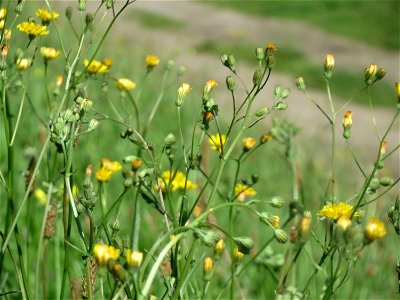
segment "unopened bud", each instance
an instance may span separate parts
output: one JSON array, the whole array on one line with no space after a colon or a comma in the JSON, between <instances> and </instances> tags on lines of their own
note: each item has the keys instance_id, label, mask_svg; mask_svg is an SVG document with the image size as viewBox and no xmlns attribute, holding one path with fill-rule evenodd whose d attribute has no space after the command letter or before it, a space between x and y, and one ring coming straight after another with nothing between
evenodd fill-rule
<instances>
[{"instance_id":1,"label":"unopened bud","mask_svg":"<svg viewBox=\"0 0 400 300\"><path fill-rule=\"evenodd\" d=\"M254 72L253 77L253 85L256 86L260 86L261 83L263 78L263 74L262 70L258 69Z\"/></svg>"},{"instance_id":2,"label":"unopened bud","mask_svg":"<svg viewBox=\"0 0 400 300\"><path fill-rule=\"evenodd\" d=\"M276 60L274 56L270 55L268 55L266 59L266 63L268 68L271 69L273 69L274 65L275 67L275 62Z\"/></svg>"},{"instance_id":3,"label":"unopened bud","mask_svg":"<svg viewBox=\"0 0 400 300\"><path fill-rule=\"evenodd\" d=\"M220 57L221 61L224 66L229 67L228 60L228 55L226 54L222 54Z\"/></svg>"},{"instance_id":4,"label":"unopened bud","mask_svg":"<svg viewBox=\"0 0 400 300\"><path fill-rule=\"evenodd\" d=\"M393 185L394 181L393 178L386 176L381 178L380 179L379 181L381 185L386 187L389 186Z\"/></svg>"},{"instance_id":5,"label":"unopened bud","mask_svg":"<svg viewBox=\"0 0 400 300\"><path fill-rule=\"evenodd\" d=\"M398 103L400 103L400 82L396 82L395 84L396 94L398 99Z\"/></svg>"},{"instance_id":6,"label":"unopened bud","mask_svg":"<svg viewBox=\"0 0 400 300\"><path fill-rule=\"evenodd\" d=\"M253 248L255 244L254 243L252 239L248 237L238 237L234 238L234 241L238 247L239 251L243 253L244 254L249 254L251 249Z\"/></svg>"},{"instance_id":7,"label":"unopened bud","mask_svg":"<svg viewBox=\"0 0 400 300\"><path fill-rule=\"evenodd\" d=\"M267 107L262 107L264 108L260 108L256 110L255 114L257 117L261 117L266 116L269 112L269 108Z\"/></svg>"},{"instance_id":8,"label":"unopened bud","mask_svg":"<svg viewBox=\"0 0 400 300\"><path fill-rule=\"evenodd\" d=\"M257 47L255 51L255 53L257 60L261 61L262 60L265 58L265 53L263 48L259 47Z\"/></svg>"},{"instance_id":9,"label":"unopened bud","mask_svg":"<svg viewBox=\"0 0 400 300\"><path fill-rule=\"evenodd\" d=\"M371 64L365 69L364 73L365 77L365 83L368 85L372 84L375 80L375 76L377 72L377 65L375 64Z\"/></svg>"},{"instance_id":10,"label":"unopened bud","mask_svg":"<svg viewBox=\"0 0 400 300\"><path fill-rule=\"evenodd\" d=\"M178 76L182 76L184 75L186 71L186 67L184 66L180 66L178 69L177 74Z\"/></svg>"},{"instance_id":11,"label":"unopened bud","mask_svg":"<svg viewBox=\"0 0 400 300\"><path fill-rule=\"evenodd\" d=\"M86 4L87 0L79 0L78 10L81 11L85 11L86 9Z\"/></svg>"},{"instance_id":12,"label":"unopened bud","mask_svg":"<svg viewBox=\"0 0 400 300\"><path fill-rule=\"evenodd\" d=\"M68 6L66 9L65 14L67 18L67 19L71 19L73 12L73 11L72 7Z\"/></svg>"},{"instance_id":13,"label":"unopened bud","mask_svg":"<svg viewBox=\"0 0 400 300\"><path fill-rule=\"evenodd\" d=\"M166 66L166 70L169 71L172 69L175 64L175 61L173 60L168 60Z\"/></svg>"},{"instance_id":14,"label":"unopened bud","mask_svg":"<svg viewBox=\"0 0 400 300\"><path fill-rule=\"evenodd\" d=\"M214 248L214 252L216 255L220 255L224 249L225 245L225 243L223 239L220 239L216 244Z\"/></svg>"},{"instance_id":15,"label":"unopened bud","mask_svg":"<svg viewBox=\"0 0 400 300\"><path fill-rule=\"evenodd\" d=\"M204 276L204 280L207 281L211 280L211 274L213 266L213 262L212 258L208 257L207 256L204 260L203 265Z\"/></svg>"},{"instance_id":16,"label":"unopened bud","mask_svg":"<svg viewBox=\"0 0 400 300\"><path fill-rule=\"evenodd\" d=\"M108 10L109 9L112 8L115 1L116 0L107 0L106 6Z\"/></svg>"},{"instance_id":17,"label":"unopened bud","mask_svg":"<svg viewBox=\"0 0 400 300\"><path fill-rule=\"evenodd\" d=\"M23 12L24 4L25 4L25 0L19 0L17 5L15 9L15 11L17 14L21 14Z\"/></svg>"},{"instance_id":18,"label":"unopened bud","mask_svg":"<svg viewBox=\"0 0 400 300\"><path fill-rule=\"evenodd\" d=\"M96 129L99 125L99 121L95 119L91 119L89 123L88 130L88 131L92 131Z\"/></svg>"},{"instance_id":19,"label":"unopened bud","mask_svg":"<svg viewBox=\"0 0 400 300\"><path fill-rule=\"evenodd\" d=\"M164 140L164 144L168 146L170 146L176 143L176 136L173 134L171 133L167 135Z\"/></svg>"},{"instance_id":20,"label":"unopened bud","mask_svg":"<svg viewBox=\"0 0 400 300\"><path fill-rule=\"evenodd\" d=\"M298 77L296 80L296 85L300 91L305 91L306 89L306 87L303 77Z\"/></svg>"},{"instance_id":21,"label":"unopened bud","mask_svg":"<svg viewBox=\"0 0 400 300\"><path fill-rule=\"evenodd\" d=\"M263 144L264 144L271 140L272 139L272 135L270 134L263 134L260 139L260 143Z\"/></svg>"},{"instance_id":22,"label":"unopened bud","mask_svg":"<svg viewBox=\"0 0 400 300\"><path fill-rule=\"evenodd\" d=\"M234 57L233 55L229 55L227 61L228 67L233 70L235 69L236 62Z\"/></svg>"},{"instance_id":23,"label":"unopened bud","mask_svg":"<svg viewBox=\"0 0 400 300\"><path fill-rule=\"evenodd\" d=\"M245 254L241 252L238 248L239 247L235 247L234 250L234 259L236 263L240 263L243 259L244 255Z\"/></svg>"},{"instance_id":24,"label":"unopened bud","mask_svg":"<svg viewBox=\"0 0 400 300\"><path fill-rule=\"evenodd\" d=\"M342 216L338 219L336 225L344 231L346 231L346 229L350 226L351 226L352 223L348 216L344 216L346 215Z\"/></svg>"},{"instance_id":25,"label":"unopened bud","mask_svg":"<svg viewBox=\"0 0 400 300\"><path fill-rule=\"evenodd\" d=\"M330 78L332 75L332 71L335 65L335 63L334 58L332 54L327 54L324 63L325 77L328 78Z\"/></svg>"},{"instance_id":26,"label":"unopened bud","mask_svg":"<svg viewBox=\"0 0 400 300\"><path fill-rule=\"evenodd\" d=\"M132 168L134 171L138 170L141 166L143 162L141 159L136 159L132 161Z\"/></svg>"},{"instance_id":27,"label":"unopened bud","mask_svg":"<svg viewBox=\"0 0 400 300\"><path fill-rule=\"evenodd\" d=\"M92 23L94 19L94 15L90 13L87 13L85 18L86 26L88 26Z\"/></svg>"},{"instance_id":28,"label":"unopened bud","mask_svg":"<svg viewBox=\"0 0 400 300\"><path fill-rule=\"evenodd\" d=\"M255 146L256 142L255 138L251 137L246 137L248 138L243 138L242 141L243 147L243 151L247 152L251 150Z\"/></svg>"},{"instance_id":29,"label":"unopened bud","mask_svg":"<svg viewBox=\"0 0 400 300\"><path fill-rule=\"evenodd\" d=\"M281 229L280 230L279 228L274 230L274 236L276 240L280 243L284 243L283 244L287 242L288 241L288 237L285 231Z\"/></svg>"},{"instance_id":30,"label":"unopened bud","mask_svg":"<svg viewBox=\"0 0 400 300\"><path fill-rule=\"evenodd\" d=\"M232 76L228 76L226 79L226 83L228 90L233 91L235 90L235 81L233 77Z\"/></svg>"},{"instance_id":31,"label":"unopened bud","mask_svg":"<svg viewBox=\"0 0 400 300\"><path fill-rule=\"evenodd\" d=\"M379 68L376 75L375 81L381 80L386 74L386 69L382 68Z\"/></svg>"}]
</instances>

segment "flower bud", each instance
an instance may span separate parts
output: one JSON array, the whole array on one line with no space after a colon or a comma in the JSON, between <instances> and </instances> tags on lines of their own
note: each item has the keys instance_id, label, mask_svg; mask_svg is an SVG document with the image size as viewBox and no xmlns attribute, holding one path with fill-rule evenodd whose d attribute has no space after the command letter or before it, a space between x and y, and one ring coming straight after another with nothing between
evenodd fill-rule
<instances>
[{"instance_id":1,"label":"flower bud","mask_svg":"<svg viewBox=\"0 0 400 300\"><path fill-rule=\"evenodd\" d=\"M381 145L380 152L381 155L384 155L385 154L387 149L388 143L386 140L384 140Z\"/></svg>"},{"instance_id":2,"label":"flower bud","mask_svg":"<svg viewBox=\"0 0 400 300\"><path fill-rule=\"evenodd\" d=\"M256 86L260 86L261 83L263 78L263 74L262 70L258 69L254 72L253 77L253 85Z\"/></svg>"},{"instance_id":3,"label":"flower bud","mask_svg":"<svg viewBox=\"0 0 400 300\"><path fill-rule=\"evenodd\" d=\"M306 236L309 232L311 221L311 216L306 214L305 214L301 220L299 226L299 235L302 237Z\"/></svg>"},{"instance_id":4,"label":"flower bud","mask_svg":"<svg viewBox=\"0 0 400 300\"><path fill-rule=\"evenodd\" d=\"M112 224L109 225L112 230L112 231L116 232L120 230L121 226L120 222L118 217L117 217Z\"/></svg>"},{"instance_id":5,"label":"flower bud","mask_svg":"<svg viewBox=\"0 0 400 300\"><path fill-rule=\"evenodd\" d=\"M215 245L214 247L214 251L215 255L219 255L223 252L225 245L225 243L223 239L220 239Z\"/></svg>"},{"instance_id":6,"label":"flower bud","mask_svg":"<svg viewBox=\"0 0 400 300\"><path fill-rule=\"evenodd\" d=\"M240 263L243 259L244 255L245 254L241 252L238 248L239 247L235 247L234 250L234 259L236 263Z\"/></svg>"},{"instance_id":7,"label":"flower bud","mask_svg":"<svg viewBox=\"0 0 400 300\"><path fill-rule=\"evenodd\" d=\"M264 108L260 108L256 110L255 114L257 117L261 117L266 116L269 112L269 108L267 107L262 107Z\"/></svg>"},{"instance_id":8,"label":"flower bud","mask_svg":"<svg viewBox=\"0 0 400 300\"><path fill-rule=\"evenodd\" d=\"M94 15L90 13L87 13L85 17L86 26L88 26L92 23L94 19Z\"/></svg>"},{"instance_id":9,"label":"flower bud","mask_svg":"<svg viewBox=\"0 0 400 300\"><path fill-rule=\"evenodd\" d=\"M68 6L66 9L65 14L67 18L67 19L71 19L73 12L73 11L72 7Z\"/></svg>"},{"instance_id":10,"label":"flower bud","mask_svg":"<svg viewBox=\"0 0 400 300\"><path fill-rule=\"evenodd\" d=\"M86 9L86 4L87 0L79 0L78 10L81 11L85 11Z\"/></svg>"},{"instance_id":11,"label":"flower bud","mask_svg":"<svg viewBox=\"0 0 400 300\"><path fill-rule=\"evenodd\" d=\"M24 6L25 2L25 0L18 0L18 3L15 9L15 11L17 14L21 14L23 11Z\"/></svg>"},{"instance_id":12,"label":"flower bud","mask_svg":"<svg viewBox=\"0 0 400 300\"><path fill-rule=\"evenodd\" d=\"M168 60L166 66L166 71L170 71L173 67L175 65L175 61L173 60Z\"/></svg>"},{"instance_id":13,"label":"flower bud","mask_svg":"<svg viewBox=\"0 0 400 300\"><path fill-rule=\"evenodd\" d=\"M349 139L351 135L350 130L350 129L352 125L352 113L351 111L347 111L344 116L343 121L343 130L344 128L343 136L345 139Z\"/></svg>"},{"instance_id":14,"label":"flower bud","mask_svg":"<svg viewBox=\"0 0 400 300\"><path fill-rule=\"evenodd\" d=\"M205 245L209 247L213 247L219 240L219 235L215 232L211 230L196 230L194 233L196 237L201 239Z\"/></svg>"},{"instance_id":15,"label":"flower bud","mask_svg":"<svg viewBox=\"0 0 400 300\"><path fill-rule=\"evenodd\" d=\"M276 240L280 243L284 243L283 244L287 242L288 241L288 237L285 231L281 229L280 230L279 228L274 230L274 236Z\"/></svg>"},{"instance_id":16,"label":"flower bud","mask_svg":"<svg viewBox=\"0 0 400 300\"><path fill-rule=\"evenodd\" d=\"M256 140L252 137L246 137L248 138L243 138L242 141L243 147L243 151L247 152L251 150L253 147L254 149L255 143L256 145Z\"/></svg>"},{"instance_id":17,"label":"flower bud","mask_svg":"<svg viewBox=\"0 0 400 300\"><path fill-rule=\"evenodd\" d=\"M226 83L228 90L232 91L232 93L235 89L235 81L233 77L232 76L228 76L226 79ZM400 100L400 95L399 98Z\"/></svg>"},{"instance_id":18,"label":"flower bud","mask_svg":"<svg viewBox=\"0 0 400 300\"><path fill-rule=\"evenodd\" d=\"M295 82L297 87L298 87L299 90L304 92L306 89L306 87L303 77L298 77Z\"/></svg>"},{"instance_id":19,"label":"flower bud","mask_svg":"<svg viewBox=\"0 0 400 300\"><path fill-rule=\"evenodd\" d=\"M191 91L191 87L190 85L186 83L182 83L180 87L178 89L178 94L177 98L175 102L176 106L178 107L182 106L182 105L187 94Z\"/></svg>"},{"instance_id":20,"label":"flower bud","mask_svg":"<svg viewBox=\"0 0 400 300\"><path fill-rule=\"evenodd\" d=\"M387 232L384 223L375 218L371 218L368 222L364 230L364 234L367 241L367 243L369 243L377 239L382 238L385 236Z\"/></svg>"},{"instance_id":21,"label":"flower bud","mask_svg":"<svg viewBox=\"0 0 400 300\"><path fill-rule=\"evenodd\" d=\"M168 146L170 146L176 143L176 136L173 134L171 133L167 135L164 140L164 144Z\"/></svg>"},{"instance_id":22,"label":"flower bud","mask_svg":"<svg viewBox=\"0 0 400 300\"><path fill-rule=\"evenodd\" d=\"M377 190L379 188L381 184L380 185L380 180L377 178L372 178L369 185L369 188L373 190Z\"/></svg>"},{"instance_id":23,"label":"flower bud","mask_svg":"<svg viewBox=\"0 0 400 300\"><path fill-rule=\"evenodd\" d=\"M211 275L213 267L213 262L212 258L208 257L207 256L204 260L203 264L204 278L205 281L210 281L211 279Z\"/></svg>"},{"instance_id":24,"label":"flower bud","mask_svg":"<svg viewBox=\"0 0 400 300\"><path fill-rule=\"evenodd\" d=\"M260 220L263 223L273 227L274 228L279 228L280 226L280 220L279 216L275 216L267 212L263 212L259 214Z\"/></svg>"},{"instance_id":25,"label":"flower bud","mask_svg":"<svg viewBox=\"0 0 400 300\"><path fill-rule=\"evenodd\" d=\"M99 125L99 121L95 119L91 119L89 123L88 130L88 131L92 131L96 129Z\"/></svg>"},{"instance_id":26,"label":"flower bud","mask_svg":"<svg viewBox=\"0 0 400 300\"><path fill-rule=\"evenodd\" d=\"M115 1L116 0L107 0L106 6L108 10L109 9L112 8Z\"/></svg>"},{"instance_id":27,"label":"flower bud","mask_svg":"<svg viewBox=\"0 0 400 300\"><path fill-rule=\"evenodd\" d=\"M260 139L260 143L263 144L267 143L268 141L272 139L272 135L270 134L263 134Z\"/></svg>"},{"instance_id":28,"label":"flower bud","mask_svg":"<svg viewBox=\"0 0 400 300\"><path fill-rule=\"evenodd\" d=\"M134 171L138 170L141 166L143 162L142 159L134 159L132 162L132 168Z\"/></svg>"},{"instance_id":29,"label":"flower bud","mask_svg":"<svg viewBox=\"0 0 400 300\"><path fill-rule=\"evenodd\" d=\"M397 197L396 202L395 200L395 205L390 206L388 214L389 219L392 224L393 225L398 236L400 236L400 197Z\"/></svg>"},{"instance_id":30,"label":"flower bud","mask_svg":"<svg viewBox=\"0 0 400 300\"><path fill-rule=\"evenodd\" d=\"M224 66L229 67L228 60L228 55L226 54L222 54L220 57L221 61Z\"/></svg>"},{"instance_id":31,"label":"flower bud","mask_svg":"<svg viewBox=\"0 0 400 300\"><path fill-rule=\"evenodd\" d=\"M235 70L235 67L236 63L235 59L233 55L229 55L227 61L228 66L231 70Z\"/></svg>"},{"instance_id":32,"label":"flower bud","mask_svg":"<svg viewBox=\"0 0 400 300\"><path fill-rule=\"evenodd\" d=\"M265 53L263 48L259 47L257 47L255 51L255 53L257 60L261 61L262 60L265 58Z\"/></svg>"},{"instance_id":33,"label":"flower bud","mask_svg":"<svg viewBox=\"0 0 400 300\"><path fill-rule=\"evenodd\" d=\"M377 72L377 65L375 64L369 64L371 65L367 66L364 72L365 78L365 83L368 85L372 84L375 80L375 76Z\"/></svg>"},{"instance_id":34,"label":"flower bud","mask_svg":"<svg viewBox=\"0 0 400 300\"><path fill-rule=\"evenodd\" d=\"M186 67L184 66L180 66L177 71L177 75L179 76L183 76L184 75L186 71Z\"/></svg>"},{"instance_id":35,"label":"flower bud","mask_svg":"<svg viewBox=\"0 0 400 300\"><path fill-rule=\"evenodd\" d=\"M269 69L273 69L274 65L275 67L275 62L276 60L274 56L270 55L269 54L266 58L266 64Z\"/></svg>"},{"instance_id":36,"label":"flower bud","mask_svg":"<svg viewBox=\"0 0 400 300\"><path fill-rule=\"evenodd\" d=\"M398 97L398 103L400 103L400 82L396 82L395 84L397 99Z\"/></svg>"},{"instance_id":37,"label":"flower bud","mask_svg":"<svg viewBox=\"0 0 400 300\"><path fill-rule=\"evenodd\" d=\"M335 63L334 58L332 54L327 54L324 63L325 77L328 78L330 78L332 75L332 71L335 65Z\"/></svg>"},{"instance_id":38,"label":"flower bud","mask_svg":"<svg viewBox=\"0 0 400 300\"><path fill-rule=\"evenodd\" d=\"M278 102L275 106L276 109L281 110L286 110L288 106L286 103L282 102Z\"/></svg>"},{"instance_id":39,"label":"flower bud","mask_svg":"<svg viewBox=\"0 0 400 300\"><path fill-rule=\"evenodd\" d=\"M348 216L344 215L343 214L337 221L336 225L344 231L346 231L349 226L351 226L352 222Z\"/></svg>"},{"instance_id":40,"label":"flower bud","mask_svg":"<svg viewBox=\"0 0 400 300\"><path fill-rule=\"evenodd\" d=\"M213 88L217 86L219 84L214 80L208 80L204 88L203 94L204 98L208 98L209 93L211 92Z\"/></svg>"},{"instance_id":41,"label":"flower bud","mask_svg":"<svg viewBox=\"0 0 400 300\"><path fill-rule=\"evenodd\" d=\"M268 55L272 55L277 49L276 45L272 43L268 43L266 46L266 54Z\"/></svg>"},{"instance_id":42,"label":"flower bud","mask_svg":"<svg viewBox=\"0 0 400 300\"><path fill-rule=\"evenodd\" d=\"M375 81L381 80L386 74L386 69L382 68L379 68L376 75Z\"/></svg>"},{"instance_id":43,"label":"flower bud","mask_svg":"<svg viewBox=\"0 0 400 300\"><path fill-rule=\"evenodd\" d=\"M238 247L239 251L243 253L244 254L249 254L251 249L254 247L254 243L252 239L247 237L237 237L233 239L235 240L234 241Z\"/></svg>"},{"instance_id":44,"label":"flower bud","mask_svg":"<svg viewBox=\"0 0 400 300\"><path fill-rule=\"evenodd\" d=\"M387 176L380 178L380 180L379 181L381 185L386 187L389 186L393 185L394 181L391 177L388 177Z\"/></svg>"}]
</instances>

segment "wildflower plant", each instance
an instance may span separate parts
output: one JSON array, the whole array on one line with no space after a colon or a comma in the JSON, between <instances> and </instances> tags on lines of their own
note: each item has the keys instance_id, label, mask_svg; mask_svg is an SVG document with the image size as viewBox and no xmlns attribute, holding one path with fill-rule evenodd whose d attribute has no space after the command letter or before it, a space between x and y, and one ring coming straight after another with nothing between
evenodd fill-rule
<instances>
[{"instance_id":1,"label":"wildflower plant","mask_svg":"<svg viewBox=\"0 0 400 300\"><path fill-rule=\"evenodd\" d=\"M378 139L376 160L364 167L351 146L352 111L344 112L353 97L337 109L330 90L330 81L335 75L334 55L328 53L320 73L325 78L330 110L326 111L309 95L303 77L296 80L297 87L325 117L331 128L331 162L327 188L316 206L304 196L303 181L296 145L296 137L300 129L288 120L281 121L290 103L290 88L270 84L279 50L273 42L256 48L254 56L255 71L250 79L241 78L240 63L233 54L221 54L221 66L226 72L225 82L204 78L200 89L184 76L185 67L175 67L175 62L153 54L141 57L141 70L120 74L119 63L104 55L104 44L114 24L134 1L96 1L94 14L87 11L87 1L79 0L76 8L68 7L63 14L53 9L53 3L47 1L26 21L24 1L8 2L6 8L0 9L0 19L2 23L0 73L2 124L0 167L0 194L3 205L1 209L0 295L17 294L21 298L69 298L102 299L163 297L173 299L206 298L236 298L247 274L255 270L267 270L277 299L312 297L311 284L326 300L336 294L350 276L362 253L390 233L370 204L380 201L399 181L383 173L386 160L398 150L399 145L391 145L386 139L398 117L400 106L396 107L392 123L382 134L376 123L371 98L369 104ZM263 191L268 184L265 174L248 173L249 164L260 158L266 160L283 159L288 167L290 192L282 191L282 195L267 196ZM363 181L360 188L349 191L342 187L337 168L337 138L343 138ZM37 128L39 138L33 147L26 149L24 181L18 180L19 170L25 161L21 149L33 141L24 139L25 121L33 128ZM365 90L369 91L387 72L372 64L364 70ZM398 199L388 215L399 234ZM336 134L337 115L343 116L343 137ZM227 95L231 101L229 108L222 105L216 90ZM265 150L273 145L281 152L265 159ZM7 33L19 29L22 46ZM61 26L69 26L73 37L64 37ZM268 94L271 100L261 103L261 93ZM194 112L194 118L188 123L186 116L189 110ZM264 130L257 138L255 127ZM267 131L263 121L271 119ZM154 132L170 131L162 137ZM28 105L33 113L26 112L23 105ZM321 276L325 285L321 288L318 280ZM304 276L297 281L298 269ZM395 90L400 100L399 83ZM105 30L95 26L106 23ZM354 110L354 124L358 114ZM299 270L305 264L307 271ZM106 15L112 16L107 24Z\"/></svg>"}]
</instances>

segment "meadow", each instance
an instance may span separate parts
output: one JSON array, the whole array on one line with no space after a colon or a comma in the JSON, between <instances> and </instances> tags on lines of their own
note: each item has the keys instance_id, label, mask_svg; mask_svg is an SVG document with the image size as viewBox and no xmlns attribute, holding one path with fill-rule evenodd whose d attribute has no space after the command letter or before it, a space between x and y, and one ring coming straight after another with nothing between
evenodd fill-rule
<instances>
[{"instance_id":1,"label":"meadow","mask_svg":"<svg viewBox=\"0 0 400 300\"><path fill-rule=\"evenodd\" d=\"M249 41L215 40L195 42L185 66L177 52L159 46L156 41L152 46L127 33L128 20L136 20L132 31L147 36L184 31L187 24L181 20L136 8L136 1L80 1L61 3L46 0L40 2L0 1L1 48L0 69L1 106L0 137L0 297L7 299L290 299L394 299L398 296L400 267L399 244L400 226L398 117L400 109L400 84L389 80L394 74L386 74L386 66L367 64L363 70L339 69L333 53L322 53L319 66L297 50L266 40L253 45ZM245 6L250 13L294 19L298 13L282 2L281 8L263 10L256 6ZM303 118L290 113L300 101L302 109L314 111L319 117ZM319 13L306 7L310 22L329 31L333 29L312 18L323 13L323 4ZM398 40L371 42L391 50L398 48ZM393 13L385 6L377 16L394 22ZM296 90L278 82L283 74L290 75ZM243 10L239 3L220 2L214 9L228 5ZM348 35L351 39L360 32L356 25ZM199 64L207 67L197 74ZM367 25L375 29L374 20ZM336 28L338 34L347 30ZM182 55L188 55L182 45Z\"/></svg>"}]
</instances>

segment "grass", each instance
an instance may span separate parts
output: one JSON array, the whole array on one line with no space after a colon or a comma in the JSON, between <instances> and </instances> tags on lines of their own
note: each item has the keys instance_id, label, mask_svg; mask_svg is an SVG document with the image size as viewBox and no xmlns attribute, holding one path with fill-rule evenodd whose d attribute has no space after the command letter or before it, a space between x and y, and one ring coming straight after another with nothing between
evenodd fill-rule
<instances>
[{"instance_id":1,"label":"grass","mask_svg":"<svg viewBox=\"0 0 400 300\"><path fill-rule=\"evenodd\" d=\"M264 17L277 17L285 19L295 19L316 25L320 28L329 32L342 35L376 47L382 48L395 51L400 48L400 25L398 21L400 16L400 2L395 0L383 1L338 1L334 0L322 1L254 1L216 1L210 0L205 2L223 7L227 7L245 13L258 15Z\"/></svg>"},{"instance_id":2,"label":"grass","mask_svg":"<svg viewBox=\"0 0 400 300\"><path fill-rule=\"evenodd\" d=\"M325 81L323 77L323 66L314 64L307 59L304 55L292 47L287 47L281 46L276 53L276 64L274 69L276 72L290 74L294 80L299 76L303 77L307 87L323 90L325 86ZM238 43L236 42L228 42L210 41L201 44L196 47L197 51L210 53L214 55L219 55L226 53L235 55L237 61L242 60L254 66L257 62L253 51L249 50L255 46L245 42ZM343 99L347 99L352 96L364 86L364 75L361 69L359 73L343 71L335 69L334 74L331 80L332 92ZM395 95L392 87L383 80L374 85L372 96L376 101L376 105L383 106L393 106ZM368 105L367 97L367 93L362 93L353 100L364 105Z\"/></svg>"},{"instance_id":3,"label":"grass","mask_svg":"<svg viewBox=\"0 0 400 300\"><path fill-rule=\"evenodd\" d=\"M155 13L142 10L133 10L126 16L128 17L137 20L142 26L152 29L177 30L184 28L184 23L174 19Z\"/></svg>"}]
</instances>

